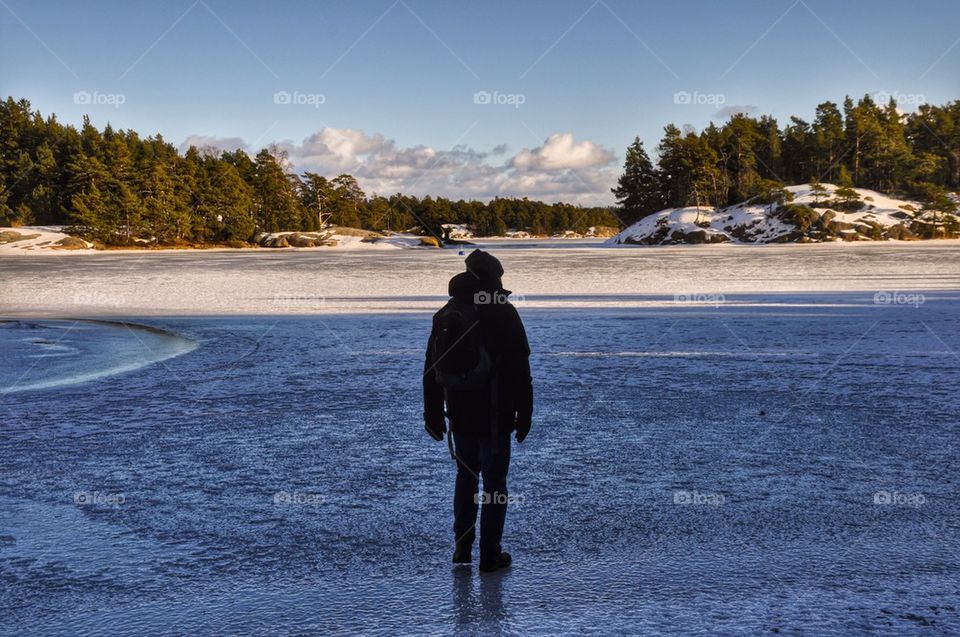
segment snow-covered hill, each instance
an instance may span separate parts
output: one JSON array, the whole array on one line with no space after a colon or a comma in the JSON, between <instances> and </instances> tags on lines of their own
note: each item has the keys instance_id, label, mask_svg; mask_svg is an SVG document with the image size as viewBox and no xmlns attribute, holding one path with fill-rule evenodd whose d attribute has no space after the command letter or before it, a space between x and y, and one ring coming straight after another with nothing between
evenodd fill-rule
<instances>
[{"instance_id":1,"label":"snow-covered hill","mask_svg":"<svg viewBox=\"0 0 960 637\"><path fill-rule=\"evenodd\" d=\"M723 208L704 207L670 208L644 218L605 242L607 246L734 242L747 243L845 241L870 240L908 240L928 237L943 238L957 238L960 219L957 215L938 215L932 212L921 212L921 203L892 198L872 190L855 189L863 203L858 211L844 212L836 209L835 192L838 186L822 184L827 193L815 196L809 184L786 187L793 199L782 204L760 204L749 201Z\"/></svg>"}]
</instances>

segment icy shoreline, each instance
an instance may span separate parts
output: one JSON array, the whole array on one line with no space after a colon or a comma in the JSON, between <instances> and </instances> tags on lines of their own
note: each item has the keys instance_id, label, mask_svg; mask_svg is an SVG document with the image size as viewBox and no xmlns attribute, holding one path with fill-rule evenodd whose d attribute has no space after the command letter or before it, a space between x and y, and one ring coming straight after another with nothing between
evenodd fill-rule
<instances>
[{"instance_id":1,"label":"icy shoreline","mask_svg":"<svg viewBox=\"0 0 960 637\"><path fill-rule=\"evenodd\" d=\"M121 321L87 320L61 321L0 320L0 338L9 366L0 373L0 396L18 392L65 387L138 370L149 365L162 362L193 351L199 344L180 334L153 326Z\"/></svg>"}]
</instances>

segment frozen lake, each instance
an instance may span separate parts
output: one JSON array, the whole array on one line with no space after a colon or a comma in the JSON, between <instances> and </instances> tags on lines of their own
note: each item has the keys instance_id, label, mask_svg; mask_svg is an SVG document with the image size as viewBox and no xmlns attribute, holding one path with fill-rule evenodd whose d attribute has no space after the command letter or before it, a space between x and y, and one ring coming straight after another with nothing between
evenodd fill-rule
<instances>
[{"instance_id":1,"label":"frozen lake","mask_svg":"<svg viewBox=\"0 0 960 637\"><path fill-rule=\"evenodd\" d=\"M102 316L359 313L432 312L446 299L448 278L464 268L458 250L349 250L320 249L294 251L200 251L116 252L88 255L62 254L31 254L0 257L0 314L28 316ZM500 257L506 270L505 285L514 292L521 308L638 308L672 306L675 295L746 294L841 291L960 290L960 241L756 246L738 245L602 248L589 241L542 243L502 241L483 245Z\"/></svg>"},{"instance_id":2,"label":"frozen lake","mask_svg":"<svg viewBox=\"0 0 960 637\"><path fill-rule=\"evenodd\" d=\"M7 362L0 378L5 417L0 440L0 634L399 634L669 633L674 634L957 634L960 630L960 515L957 414L960 407L960 262L956 246L851 246L629 250L504 248L505 284L525 297L520 307L530 335L537 403L532 434L515 449L510 490L521 501L508 515L504 546L514 554L515 568L488 576L450 566L453 462L422 430L419 383L430 308L441 302L447 277L461 267L456 252L173 254L3 258L0 352ZM83 316L122 316L135 325L86 322Z\"/></svg>"}]
</instances>

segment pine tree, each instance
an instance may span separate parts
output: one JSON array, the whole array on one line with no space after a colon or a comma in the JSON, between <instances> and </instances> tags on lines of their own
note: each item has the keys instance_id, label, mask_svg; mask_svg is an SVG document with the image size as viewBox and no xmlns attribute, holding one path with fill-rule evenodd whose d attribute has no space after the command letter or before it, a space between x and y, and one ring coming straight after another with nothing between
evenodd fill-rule
<instances>
[{"instance_id":1,"label":"pine tree","mask_svg":"<svg viewBox=\"0 0 960 637\"><path fill-rule=\"evenodd\" d=\"M255 163L254 188L254 199L258 226L266 231L271 232L299 230L302 217L300 204L293 185L273 154L265 148L257 154Z\"/></svg>"},{"instance_id":2,"label":"pine tree","mask_svg":"<svg viewBox=\"0 0 960 637\"><path fill-rule=\"evenodd\" d=\"M618 186L612 190L620 209L619 216L625 225L629 225L642 218L658 211L664 207L662 188L659 177L650 160L638 136L627 150L623 173L618 180Z\"/></svg>"},{"instance_id":3,"label":"pine tree","mask_svg":"<svg viewBox=\"0 0 960 637\"><path fill-rule=\"evenodd\" d=\"M783 180L780 176L783 172L782 161L782 141L777 119L764 114L757 123L758 137L756 152L758 168L762 177L766 179Z\"/></svg>"},{"instance_id":4,"label":"pine tree","mask_svg":"<svg viewBox=\"0 0 960 637\"><path fill-rule=\"evenodd\" d=\"M718 203L726 198L720 183L721 177L716 166L718 161L717 154L704 140L692 132L682 135L677 127L669 124L665 129L665 136L658 147L659 161L659 172L667 205L673 207L682 207L692 205L699 207Z\"/></svg>"},{"instance_id":5,"label":"pine tree","mask_svg":"<svg viewBox=\"0 0 960 637\"><path fill-rule=\"evenodd\" d=\"M841 168L838 177L838 185L833 194L835 198L831 205L841 210L852 211L859 210L863 204L857 191L852 187L853 181L848 171L845 166Z\"/></svg>"},{"instance_id":6,"label":"pine tree","mask_svg":"<svg viewBox=\"0 0 960 637\"><path fill-rule=\"evenodd\" d=\"M933 213L935 223L941 222L942 218L947 215L955 215L958 210L958 206L950 197L946 189L935 184L924 184L921 186L924 193L922 197L923 201L922 213Z\"/></svg>"},{"instance_id":7,"label":"pine tree","mask_svg":"<svg viewBox=\"0 0 960 637\"><path fill-rule=\"evenodd\" d=\"M723 165L726 173L730 179L729 190L726 197L726 203L731 204L744 200L756 191L756 183L760 177L756 169L757 161L754 149L757 145L759 136L755 125L755 121L743 114L735 114L724 127L721 135L724 161Z\"/></svg>"},{"instance_id":8,"label":"pine tree","mask_svg":"<svg viewBox=\"0 0 960 637\"><path fill-rule=\"evenodd\" d=\"M319 230L327 223L333 213L332 206L335 195L333 186L325 177L313 172L304 172L300 194L301 204L309 213L310 221L308 227Z\"/></svg>"},{"instance_id":9,"label":"pine tree","mask_svg":"<svg viewBox=\"0 0 960 637\"><path fill-rule=\"evenodd\" d=\"M341 174L332 180L334 196L333 201L333 220L341 226L354 227L360 226L360 208L365 204L365 195L354 177L347 174Z\"/></svg>"},{"instance_id":10,"label":"pine tree","mask_svg":"<svg viewBox=\"0 0 960 637\"><path fill-rule=\"evenodd\" d=\"M828 197L829 193L826 187L815 177L810 178L810 192L814 199L813 207L818 207L822 202L822 201Z\"/></svg>"},{"instance_id":11,"label":"pine tree","mask_svg":"<svg viewBox=\"0 0 960 637\"><path fill-rule=\"evenodd\" d=\"M815 147L815 164L814 171L818 178L824 178L829 182L833 181L839 170L838 162L843 157L844 131L843 116L835 103L828 101L817 105L816 114L812 127Z\"/></svg>"}]
</instances>

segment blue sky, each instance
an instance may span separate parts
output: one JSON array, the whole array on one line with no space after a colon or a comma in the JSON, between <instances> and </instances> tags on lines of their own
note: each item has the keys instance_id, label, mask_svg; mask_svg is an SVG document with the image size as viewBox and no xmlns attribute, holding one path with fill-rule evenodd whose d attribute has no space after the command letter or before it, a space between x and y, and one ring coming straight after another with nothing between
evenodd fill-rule
<instances>
[{"instance_id":1,"label":"blue sky","mask_svg":"<svg viewBox=\"0 0 960 637\"><path fill-rule=\"evenodd\" d=\"M486 197L501 194L606 203L627 143L638 134L652 150L667 122L700 127L736 109L773 114L785 122L791 113L809 118L819 101L880 92L898 94L906 111L922 100L938 103L960 98L960 4L954 1L870 2L803 0L669 2L633 1L440 2L421 0L350 2L253 2L217 0L151 2L0 0L0 89L72 124L88 112L95 123L163 135L170 142L258 148L274 142L286 149L297 168L356 173L368 191Z\"/></svg>"}]
</instances>

